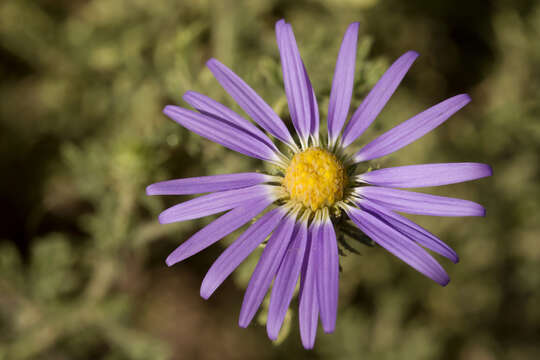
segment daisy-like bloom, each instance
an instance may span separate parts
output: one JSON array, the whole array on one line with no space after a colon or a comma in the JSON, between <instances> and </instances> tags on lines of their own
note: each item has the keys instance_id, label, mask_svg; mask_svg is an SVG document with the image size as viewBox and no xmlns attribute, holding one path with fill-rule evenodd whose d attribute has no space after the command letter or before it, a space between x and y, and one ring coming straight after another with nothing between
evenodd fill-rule
<instances>
[{"instance_id":1,"label":"daisy-like bloom","mask_svg":"<svg viewBox=\"0 0 540 360\"><path fill-rule=\"evenodd\" d=\"M235 151L273 164L277 170L274 175L257 172L218 175L165 181L148 186L147 195L176 195L210 193L169 208L160 214L159 221L163 224L193 219L228 211L192 236L169 255L165 262L170 266L199 252L262 214L214 262L203 280L200 293L206 300L245 258L266 240L266 244L248 285L240 312L239 326L248 327L273 282L268 310L267 331L271 339L277 338L299 278L299 326L304 348L313 348L319 317L326 333L335 330L338 300L339 257L336 229L349 218L365 235L424 275L444 286L450 281L447 273L424 248L458 262L457 254L434 235L396 212L437 216L485 216L485 209L480 205L470 201L396 189L426 187L457 183L489 176L493 173L488 165L476 163L448 163L405 166L368 171L365 162L387 155L415 141L441 124L471 100L467 94L456 95L416 115L363 146L358 152L351 154L346 150L377 117L419 54L410 50L395 61L365 98L346 125L353 87L358 31L358 23L351 24L346 31L337 59L329 102L327 122L328 136L323 139L319 133L319 115L317 101L298 49L290 23L281 20L276 23L276 33L290 115L297 137L293 137L282 120L256 92L226 66L213 58L206 63L218 81L258 126L207 96L189 90L182 98L197 111L167 105L163 113L185 128ZM281 151L267 134L284 143Z\"/></svg>"}]
</instances>

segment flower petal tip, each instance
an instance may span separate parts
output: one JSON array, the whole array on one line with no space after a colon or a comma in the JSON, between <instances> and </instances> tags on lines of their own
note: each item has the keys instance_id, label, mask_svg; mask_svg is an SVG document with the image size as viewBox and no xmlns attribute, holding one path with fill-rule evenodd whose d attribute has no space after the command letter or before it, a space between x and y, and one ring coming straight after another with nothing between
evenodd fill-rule
<instances>
[{"instance_id":1,"label":"flower petal tip","mask_svg":"<svg viewBox=\"0 0 540 360\"><path fill-rule=\"evenodd\" d=\"M211 58L206 62L206 66L212 70L212 68L220 65L220 63L217 59L213 58Z\"/></svg>"},{"instance_id":2,"label":"flower petal tip","mask_svg":"<svg viewBox=\"0 0 540 360\"><path fill-rule=\"evenodd\" d=\"M462 106L464 106L469 103L472 99L469 94L464 93L466 94L460 94L454 97L457 99L459 98L459 101L464 103L463 104Z\"/></svg>"},{"instance_id":3,"label":"flower petal tip","mask_svg":"<svg viewBox=\"0 0 540 360\"><path fill-rule=\"evenodd\" d=\"M249 325L250 321L245 320L247 319L241 318L240 318L238 323L239 327L243 328L247 328Z\"/></svg>"},{"instance_id":4,"label":"flower petal tip","mask_svg":"<svg viewBox=\"0 0 540 360\"><path fill-rule=\"evenodd\" d=\"M155 195L155 188L154 184L153 184L146 186L146 195L150 196Z\"/></svg>"},{"instance_id":5,"label":"flower petal tip","mask_svg":"<svg viewBox=\"0 0 540 360\"><path fill-rule=\"evenodd\" d=\"M491 176L493 176L493 168L489 165L486 164L485 167L486 165L486 175L485 175L486 177Z\"/></svg>"},{"instance_id":6,"label":"flower petal tip","mask_svg":"<svg viewBox=\"0 0 540 360\"><path fill-rule=\"evenodd\" d=\"M331 325L333 326L329 326L325 327L323 323L323 331L328 334L333 333L335 330L335 324L335 323Z\"/></svg>"},{"instance_id":7,"label":"flower petal tip","mask_svg":"<svg viewBox=\"0 0 540 360\"><path fill-rule=\"evenodd\" d=\"M420 56L420 54L418 52L413 50L410 50L403 54L409 58L414 61L414 60Z\"/></svg>"},{"instance_id":8,"label":"flower petal tip","mask_svg":"<svg viewBox=\"0 0 540 360\"><path fill-rule=\"evenodd\" d=\"M278 20L275 25L277 27L275 28L280 27L282 26L287 24L286 23L285 19L281 18L283 19Z\"/></svg>"},{"instance_id":9,"label":"flower petal tip","mask_svg":"<svg viewBox=\"0 0 540 360\"><path fill-rule=\"evenodd\" d=\"M448 277L445 278L441 280L443 281L437 281L440 285L444 287L448 285L450 281L450 278Z\"/></svg>"},{"instance_id":10,"label":"flower petal tip","mask_svg":"<svg viewBox=\"0 0 540 360\"><path fill-rule=\"evenodd\" d=\"M277 340L279 334L279 329L276 331L275 327L271 327L267 326L267 335L270 340L275 341Z\"/></svg>"},{"instance_id":11,"label":"flower petal tip","mask_svg":"<svg viewBox=\"0 0 540 360\"><path fill-rule=\"evenodd\" d=\"M167 217L162 214L161 213L158 217L158 222L161 224L169 224L170 222L167 218Z\"/></svg>"},{"instance_id":12,"label":"flower petal tip","mask_svg":"<svg viewBox=\"0 0 540 360\"><path fill-rule=\"evenodd\" d=\"M173 105L167 105L163 108L162 112L167 116L172 119L173 116L175 111L178 107Z\"/></svg>"},{"instance_id":13,"label":"flower petal tip","mask_svg":"<svg viewBox=\"0 0 540 360\"><path fill-rule=\"evenodd\" d=\"M477 203L472 202L472 204L475 206L471 208L471 215L468 216L486 217L486 208L481 205Z\"/></svg>"},{"instance_id":14,"label":"flower petal tip","mask_svg":"<svg viewBox=\"0 0 540 360\"><path fill-rule=\"evenodd\" d=\"M192 98L195 93L194 91L190 90L186 91L182 96L182 99L187 102L188 102L189 99Z\"/></svg>"},{"instance_id":15,"label":"flower petal tip","mask_svg":"<svg viewBox=\"0 0 540 360\"><path fill-rule=\"evenodd\" d=\"M204 300L208 300L209 298L212 294L212 292L202 286L201 287L200 291L200 295ZM204 286L204 282L203 280L203 284Z\"/></svg>"},{"instance_id":16,"label":"flower petal tip","mask_svg":"<svg viewBox=\"0 0 540 360\"><path fill-rule=\"evenodd\" d=\"M347 31L358 31L360 23L361 22L353 22L349 24Z\"/></svg>"},{"instance_id":17,"label":"flower petal tip","mask_svg":"<svg viewBox=\"0 0 540 360\"><path fill-rule=\"evenodd\" d=\"M170 267L177 263L179 261L177 261L170 256L169 255L165 261L166 265L169 267Z\"/></svg>"}]
</instances>

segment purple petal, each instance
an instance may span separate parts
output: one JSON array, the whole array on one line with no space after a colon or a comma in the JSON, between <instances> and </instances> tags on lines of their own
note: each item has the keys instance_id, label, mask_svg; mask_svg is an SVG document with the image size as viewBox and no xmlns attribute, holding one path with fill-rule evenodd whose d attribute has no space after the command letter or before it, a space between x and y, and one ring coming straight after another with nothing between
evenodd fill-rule
<instances>
[{"instance_id":1,"label":"purple petal","mask_svg":"<svg viewBox=\"0 0 540 360\"><path fill-rule=\"evenodd\" d=\"M263 160L274 161L279 159L276 153L266 144L260 139L245 131L226 122L189 110L175 106L167 105L163 111L165 115L189 130L196 133L201 136L240 153Z\"/></svg>"},{"instance_id":2,"label":"purple petal","mask_svg":"<svg viewBox=\"0 0 540 360\"><path fill-rule=\"evenodd\" d=\"M266 213L252 225L236 240L227 248L213 264L207 273L201 285L200 294L204 299L208 299L217 288L238 266L252 251L256 249L277 226L285 214L284 208L277 208Z\"/></svg>"},{"instance_id":3,"label":"purple petal","mask_svg":"<svg viewBox=\"0 0 540 360\"><path fill-rule=\"evenodd\" d=\"M336 327L336 323L339 283L339 257L335 232L332 223L328 217L320 226L318 231L314 235L313 241L318 244L317 248L318 250L316 260L317 295L319 304L319 309L321 316L321 321L325 333L332 333Z\"/></svg>"},{"instance_id":4,"label":"purple petal","mask_svg":"<svg viewBox=\"0 0 540 360\"><path fill-rule=\"evenodd\" d=\"M283 122L279 117L272 109L256 92L231 70L215 59L210 59L206 64L218 81L229 94L251 118L272 135L286 143L293 144L294 142L288 130Z\"/></svg>"},{"instance_id":5,"label":"purple petal","mask_svg":"<svg viewBox=\"0 0 540 360\"><path fill-rule=\"evenodd\" d=\"M313 348L317 331L319 312L319 308L317 295L316 274L316 262L317 254L316 243L314 240L314 227L312 223L309 229L308 240L306 248L306 252L303 263L301 273L301 280L299 296L299 320L301 340L304 348L309 349Z\"/></svg>"},{"instance_id":6,"label":"purple petal","mask_svg":"<svg viewBox=\"0 0 540 360\"><path fill-rule=\"evenodd\" d=\"M328 125L329 143L333 144L339 135L346 120L349 110L354 82L355 66L357 47L358 30L359 24L358 22L350 24L344 36L339 52L336 64L329 101L328 114Z\"/></svg>"},{"instance_id":7,"label":"purple petal","mask_svg":"<svg viewBox=\"0 0 540 360\"><path fill-rule=\"evenodd\" d=\"M391 153L415 141L441 124L470 101L470 97L465 94L461 94L448 99L426 110L388 131L369 143L356 153L355 158L356 162L371 160Z\"/></svg>"},{"instance_id":8,"label":"purple petal","mask_svg":"<svg viewBox=\"0 0 540 360\"><path fill-rule=\"evenodd\" d=\"M357 177L358 181L365 182L373 185L389 187L408 188L436 186L458 183L478 179L492 175L492 170L489 165L478 163L442 163L440 164L428 164L405 166L387 168L373 171L362 174Z\"/></svg>"},{"instance_id":9,"label":"purple petal","mask_svg":"<svg viewBox=\"0 0 540 360\"><path fill-rule=\"evenodd\" d=\"M270 238L265 248L253 273L246 291L240 313L239 322L239 327L247 327L253 318L265 296L276 273L286 251L291 239L295 225L295 215L290 215L285 217Z\"/></svg>"},{"instance_id":10,"label":"purple petal","mask_svg":"<svg viewBox=\"0 0 540 360\"><path fill-rule=\"evenodd\" d=\"M356 110L351 119L344 130L342 143L344 147L348 146L366 130L379 114L397 88L407 72L419 54L413 51L408 51L394 62L388 70L383 75Z\"/></svg>"},{"instance_id":11,"label":"purple petal","mask_svg":"<svg viewBox=\"0 0 540 360\"><path fill-rule=\"evenodd\" d=\"M310 133L312 115L312 108L313 94L310 82L299 52L291 25L286 23L283 19L276 23L276 34L278 46L280 52L283 76L290 114L294 126L301 139L306 140Z\"/></svg>"},{"instance_id":12,"label":"purple petal","mask_svg":"<svg viewBox=\"0 0 540 360\"><path fill-rule=\"evenodd\" d=\"M354 223L368 236L374 241L397 257L399 258L421 273L444 286L449 282L449 278L444 269L437 262L433 257L418 245L410 240L398 231L373 214L353 207L347 207L347 213Z\"/></svg>"},{"instance_id":13,"label":"purple petal","mask_svg":"<svg viewBox=\"0 0 540 360\"><path fill-rule=\"evenodd\" d=\"M456 264L460 260L456 252L434 235L420 226L406 218L382 206L376 204L366 199L363 199L357 202L360 207L378 215L379 217L401 233L417 243L441 255L446 257Z\"/></svg>"},{"instance_id":14,"label":"purple petal","mask_svg":"<svg viewBox=\"0 0 540 360\"><path fill-rule=\"evenodd\" d=\"M480 205L471 201L466 200L420 193L381 187L367 186L355 188L355 193L364 198L366 198L393 210L413 214L437 216L485 216L485 209Z\"/></svg>"},{"instance_id":15,"label":"purple petal","mask_svg":"<svg viewBox=\"0 0 540 360\"><path fill-rule=\"evenodd\" d=\"M159 222L163 224L194 219L222 212L236 207L244 203L250 202L256 199L260 202L263 198L268 199L275 200L275 196L272 191L273 187L268 185L256 185L251 187L207 194L191 200L176 205L162 212L159 216Z\"/></svg>"},{"instance_id":16,"label":"purple petal","mask_svg":"<svg viewBox=\"0 0 540 360\"><path fill-rule=\"evenodd\" d=\"M189 91L184 94L183 99L189 104L204 114L220 119L223 121L227 121L239 127L262 141L276 152L278 151L273 142L258 128L250 122L232 110L216 101L202 94L193 91Z\"/></svg>"},{"instance_id":17,"label":"purple petal","mask_svg":"<svg viewBox=\"0 0 540 360\"><path fill-rule=\"evenodd\" d=\"M272 198L263 198L243 205L232 210L218 218L200 230L183 243L170 254L166 260L167 265L171 266L195 254L208 247L239 228L259 214L268 206L272 203Z\"/></svg>"},{"instance_id":18,"label":"purple petal","mask_svg":"<svg viewBox=\"0 0 540 360\"><path fill-rule=\"evenodd\" d=\"M257 173L237 173L233 174L225 174L219 175L198 177L179 179L160 182L149 185L146 189L147 195L179 195L194 194L227 190L242 188L266 182L271 181L272 177L268 175Z\"/></svg>"},{"instance_id":19,"label":"purple petal","mask_svg":"<svg viewBox=\"0 0 540 360\"><path fill-rule=\"evenodd\" d=\"M299 222L293 239L289 245L279 269L275 280L272 289L269 306L267 324L267 332L270 339L276 340L278 336L296 287L304 257L307 239L307 222Z\"/></svg>"},{"instance_id":20,"label":"purple petal","mask_svg":"<svg viewBox=\"0 0 540 360\"><path fill-rule=\"evenodd\" d=\"M316 271L318 300L320 311L321 322L326 333L330 333L334 331L336 322L338 299L339 258L335 231L332 223L328 217L320 226L320 228L313 241L319 244L317 247L319 249L316 260Z\"/></svg>"},{"instance_id":21,"label":"purple petal","mask_svg":"<svg viewBox=\"0 0 540 360\"><path fill-rule=\"evenodd\" d=\"M312 95L310 105L311 103L311 113L312 115L310 127L310 134L317 139L317 143L318 143L319 133L319 128L320 122L318 105L315 93L313 88L310 82L307 84L309 85L309 89ZM308 75L306 70L304 67L304 74L307 79Z\"/></svg>"}]
</instances>

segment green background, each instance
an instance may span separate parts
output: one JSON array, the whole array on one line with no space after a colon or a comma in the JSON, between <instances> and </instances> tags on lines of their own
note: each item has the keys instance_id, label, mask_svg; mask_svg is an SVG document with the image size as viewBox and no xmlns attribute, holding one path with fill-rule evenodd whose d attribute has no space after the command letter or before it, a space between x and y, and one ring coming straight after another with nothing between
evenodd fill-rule
<instances>
[{"instance_id":1,"label":"green background","mask_svg":"<svg viewBox=\"0 0 540 360\"><path fill-rule=\"evenodd\" d=\"M317 0L302 1L44 0L1 0L0 7L0 173L1 190L0 265L0 359L395 359L540 359L540 5L539 1ZM163 260L179 244L211 219L160 226L157 221L158 212L188 197L146 197L145 185L167 179L263 169L263 164L200 138L167 119L161 112L164 104L184 104L180 98L187 89L202 92L238 110L204 65L213 56L234 69L287 121L288 115L273 24L282 17L292 24L325 119L337 51L348 22L361 22L353 107L358 105L389 64L408 49L422 54L371 129L357 141L357 147L429 106L458 93L468 92L474 101L432 133L377 163L381 166L464 161L491 163L494 177L430 190L434 193L465 198L482 203L487 209L487 218L413 218L439 236L461 255L457 266L440 257L452 280L444 289L379 248L360 247L361 256L350 254L342 259L338 324L334 335L319 334L313 352L301 348L294 300L288 327L277 346L266 338L265 328L255 321L247 330L236 326L244 289L257 253L206 302L199 297L199 284L208 268L232 237L169 269Z\"/></svg>"}]
</instances>

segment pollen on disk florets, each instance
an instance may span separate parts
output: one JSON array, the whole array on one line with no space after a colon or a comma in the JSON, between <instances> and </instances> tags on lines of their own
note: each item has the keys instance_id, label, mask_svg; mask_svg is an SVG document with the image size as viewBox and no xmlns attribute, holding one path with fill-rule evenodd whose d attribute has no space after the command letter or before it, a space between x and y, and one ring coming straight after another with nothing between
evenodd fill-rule
<instances>
[{"instance_id":1,"label":"pollen on disk florets","mask_svg":"<svg viewBox=\"0 0 540 360\"><path fill-rule=\"evenodd\" d=\"M347 181L344 167L335 155L319 147L312 147L302 152L295 154L286 170L283 184L292 200L300 203L313 211L329 206L333 205L338 201L342 200L345 186Z\"/></svg>"}]
</instances>

